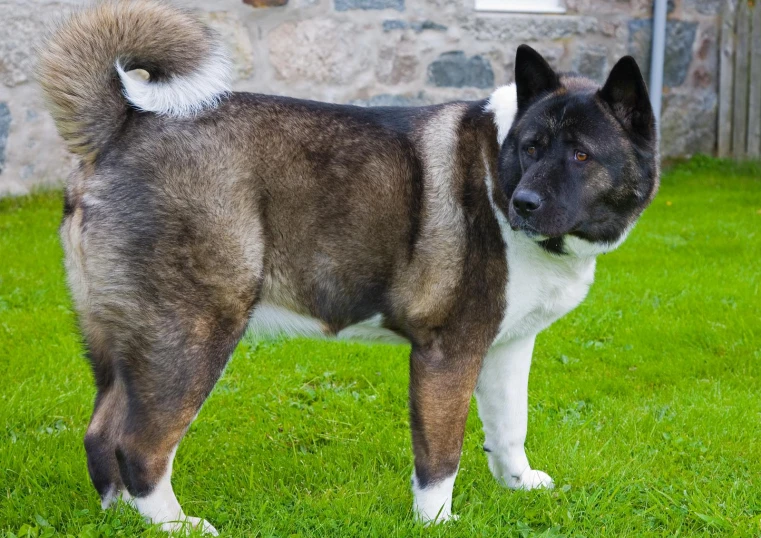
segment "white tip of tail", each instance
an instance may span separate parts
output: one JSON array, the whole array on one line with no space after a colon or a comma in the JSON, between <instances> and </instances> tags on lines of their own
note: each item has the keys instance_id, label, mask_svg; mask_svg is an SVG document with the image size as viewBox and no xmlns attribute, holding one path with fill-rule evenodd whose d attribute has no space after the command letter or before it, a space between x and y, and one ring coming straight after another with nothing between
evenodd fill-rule
<instances>
[{"instance_id":1,"label":"white tip of tail","mask_svg":"<svg viewBox=\"0 0 761 538\"><path fill-rule=\"evenodd\" d=\"M181 117L191 116L207 108L214 108L222 98L231 91L231 64L223 48L216 48L194 73L182 76L174 76L164 82L153 82L144 78L143 73L125 72L118 60L115 65L124 89L124 95L131 104L140 110L168 116Z\"/></svg>"}]
</instances>

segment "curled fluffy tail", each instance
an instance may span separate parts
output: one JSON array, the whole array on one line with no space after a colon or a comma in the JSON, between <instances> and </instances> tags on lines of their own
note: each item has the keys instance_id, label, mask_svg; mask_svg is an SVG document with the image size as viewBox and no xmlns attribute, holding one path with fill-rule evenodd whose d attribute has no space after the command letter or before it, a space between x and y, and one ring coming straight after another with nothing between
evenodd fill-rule
<instances>
[{"instance_id":1,"label":"curled fluffy tail","mask_svg":"<svg viewBox=\"0 0 761 538\"><path fill-rule=\"evenodd\" d=\"M173 116L191 115L214 104L230 90L230 64L222 48L209 28L187 12L152 0L112 0L73 15L56 30L41 52L38 76L59 132L68 144L70 151L91 162L123 123L130 105L144 111Z\"/></svg>"}]
</instances>

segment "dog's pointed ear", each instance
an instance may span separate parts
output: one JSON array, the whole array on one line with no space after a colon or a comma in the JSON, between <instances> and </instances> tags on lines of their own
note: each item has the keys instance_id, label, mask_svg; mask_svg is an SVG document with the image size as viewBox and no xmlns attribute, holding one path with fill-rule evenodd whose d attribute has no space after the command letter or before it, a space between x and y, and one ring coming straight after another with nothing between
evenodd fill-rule
<instances>
[{"instance_id":1,"label":"dog's pointed ear","mask_svg":"<svg viewBox=\"0 0 761 538\"><path fill-rule=\"evenodd\" d=\"M627 130L649 141L654 140L656 136L655 121L646 85L636 61L630 56L625 56L616 63L603 87L598 93L599 97L609 105L614 115Z\"/></svg>"},{"instance_id":2,"label":"dog's pointed ear","mask_svg":"<svg viewBox=\"0 0 761 538\"><path fill-rule=\"evenodd\" d=\"M530 103L542 95L559 89L561 84L558 76L542 56L532 48L527 45L520 45L517 50L515 64L515 76L518 110L521 111L528 107Z\"/></svg>"}]
</instances>

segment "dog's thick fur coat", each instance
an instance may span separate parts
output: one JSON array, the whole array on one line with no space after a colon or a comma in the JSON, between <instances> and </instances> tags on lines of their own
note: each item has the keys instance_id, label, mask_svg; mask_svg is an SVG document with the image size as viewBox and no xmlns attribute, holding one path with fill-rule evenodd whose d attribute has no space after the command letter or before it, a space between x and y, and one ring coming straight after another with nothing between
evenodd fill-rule
<instances>
[{"instance_id":1,"label":"dog's thick fur coat","mask_svg":"<svg viewBox=\"0 0 761 538\"><path fill-rule=\"evenodd\" d=\"M475 391L484 425L490 468L498 479L512 488L552 486L549 476L530 467L523 448L526 432L526 387L535 334L582 301L593 278L595 256L618 245L656 192L658 172L652 116L639 71L631 58L620 61L603 89L579 77L557 76L535 51L521 46L516 59L516 85L500 89L487 101L407 109L347 107L278 97L228 92L228 64L211 32L188 13L148 0L111 2L77 13L55 33L40 57L40 79L61 135L82 161L67 182L62 235L69 283L99 391L85 441L90 476L106 507L118 495L128 498L146 518L171 531L188 524L215 532L208 522L186 517L172 492L170 477L175 450L248 325L255 334L288 333L327 337L393 337L410 342L410 412L415 462L413 480L415 514L425 521L448 520L469 402Z\"/></svg>"}]
</instances>

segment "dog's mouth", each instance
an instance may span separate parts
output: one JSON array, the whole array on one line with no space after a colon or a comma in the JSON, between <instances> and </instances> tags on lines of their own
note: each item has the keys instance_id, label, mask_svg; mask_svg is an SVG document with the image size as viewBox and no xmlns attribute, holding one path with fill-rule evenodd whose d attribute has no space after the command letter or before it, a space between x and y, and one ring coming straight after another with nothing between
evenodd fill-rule
<instances>
[{"instance_id":1,"label":"dog's mouth","mask_svg":"<svg viewBox=\"0 0 761 538\"><path fill-rule=\"evenodd\" d=\"M518 231L522 232L534 241L541 242L550 238L550 236L544 234L539 230L527 222L524 221L516 225L511 223L511 227L514 231Z\"/></svg>"},{"instance_id":2,"label":"dog's mouth","mask_svg":"<svg viewBox=\"0 0 761 538\"><path fill-rule=\"evenodd\" d=\"M546 251L557 254L562 254L564 251L564 236L549 236L541 233L537 230L529 225L518 227L517 231L521 231L523 233L532 241Z\"/></svg>"},{"instance_id":3,"label":"dog's mouth","mask_svg":"<svg viewBox=\"0 0 761 538\"><path fill-rule=\"evenodd\" d=\"M557 233L556 229L551 232L542 229L532 224L529 220L513 214L511 214L508 219L511 227L514 231L522 232L532 240L540 243L555 238L559 239L566 234L564 233Z\"/></svg>"},{"instance_id":4,"label":"dog's mouth","mask_svg":"<svg viewBox=\"0 0 761 538\"><path fill-rule=\"evenodd\" d=\"M530 240L546 251L553 254L562 255L566 253L566 237L574 235L577 231L577 226L567 230L543 230L522 217L515 215L509 219L510 226L514 231L522 233Z\"/></svg>"}]
</instances>

